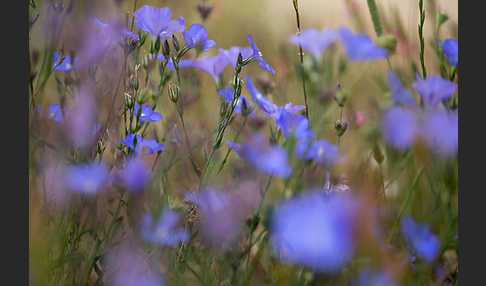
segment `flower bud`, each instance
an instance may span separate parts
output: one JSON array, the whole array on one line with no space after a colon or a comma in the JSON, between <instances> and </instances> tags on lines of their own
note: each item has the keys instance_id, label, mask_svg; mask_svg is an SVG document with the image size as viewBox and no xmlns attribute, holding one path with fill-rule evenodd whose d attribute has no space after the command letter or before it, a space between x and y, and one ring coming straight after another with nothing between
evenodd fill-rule
<instances>
[{"instance_id":1,"label":"flower bud","mask_svg":"<svg viewBox=\"0 0 486 286\"><path fill-rule=\"evenodd\" d=\"M168 40L165 40L163 44L162 52L165 58L168 59L170 55L170 49Z\"/></svg>"},{"instance_id":2,"label":"flower bud","mask_svg":"<svg viewBox=\"0 0 486 286\"><path fill-rule=\"evenodd\" d=\"M345 103L346 103L347 99L349 96L349 92L341 90L338 90L336 94L336 100L337 104L341 107L344 107Z\"/></svg>"},{"instance_id":3,"label":"flower bud","mask_svg":"<svg viewBox=\"0 0 486 286\"><path fill-rule=\"evenodd\" d=\"M335 125L335 127L338 137L341 137L345 132L347 130L348 124L346 121L336 120Z\"/></svg>"},{"instance_id":4,"label":"flower bud","mask_svg":"<svg viewBox=\"0 0 486 286\"><path fill-rule=\"evenodd\" d=\"M377 41L377 44L382 47L386 49L390 54L393 54L395 52L397 45L397 41L394 35L389 34L385 34L385 35L380 36Z\"/></svg>"},{"instance_id":5,"label":"flower bud","mask_svg":"<svg viewBox=\"0 0 486 286\"><path fill-rule=\"evenodd\" d=\"M159 52L160 48L160 36L158 36L155 42L154 47L155 52L152 54L157 54Z\"/></svg>"},{"instance_id":6,"label":"flower bud","mask_svg":"<svg viewBox=\"0 0 486 286\"><path fill-rule=\"evenodd\" d=\"M176 35L172 35L172 40L174 48L176 52L179 52L180 48L180 46L176 37L174 36Z\"/></svg>"},{"instance_id":7,"label":"flower bud","mask_svg":"<svg viewBox=\"0 0 486 286\"><path fill-rule=\"evenodd\" d=\"M203 3L197 5L197 10L199 14L203 21L204 21L208 18L211 13L214 7Z\"/></svg>"},{"instance_id":8,"label":"flower bud","mask_svg":"<svg viewBox=\"0 0 486 286\"><path fill-rule=\"evenodd\" d=\"M437 14L436 21L436 28L438 31L442 24L444 24L449 18L446 12L442 11L441 11Z\"/></svg>"},{"instance_id":9,"label":"flower bud","mask_svg":"<svg viewBox=\"0 0 486 286\"><path fill-rule=\"evenodd\" d=\"M178 86L174 84L170 84L168 89L169 93L169 97L172 102L177 103L179 96L179 88Z\"/></svg>"}]
</instances>

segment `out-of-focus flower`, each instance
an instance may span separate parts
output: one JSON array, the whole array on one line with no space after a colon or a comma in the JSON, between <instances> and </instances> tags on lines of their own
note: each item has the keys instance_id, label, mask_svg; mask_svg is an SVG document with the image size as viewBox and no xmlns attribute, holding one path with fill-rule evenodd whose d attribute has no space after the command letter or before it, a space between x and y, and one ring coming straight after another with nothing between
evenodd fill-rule
<instances>
[{"instance_id":1,"label":"out-of-focus flower","mask_svg":"<svg viewBox=\"0 0 486 286\"><path fill-rule=\"evenodd\" d=\"M361 269L358 280L352 286L398 286L399 284L395 282L391 274L387 269L383 269L379 272L372 272L370 269L366 268L362 270Z\"/></svg>"},{"instance_id":2,"label":"out-of-focus flower","mask_svg":"<svg viewBox=\"0 0 486 286\"><path fill-rule=\"evenodd\" d=\"M366 119L365 115L361 112L359 111L358 110L355 114L356 117L355 122L358 127L362 126Z\"/></svg>"},{"instance_id":3,"label":"out-of-focus flower","mask_svg":"<svg viewBox=\"0 0 486 286\"><path fill-rule=\"evenodd\" d=\"M450 97L455 92L457 88L457 84L448 80L444 80L441 76L437 75L430 75L423 79L419 78L412 86L422 98L425 103L430 107L435 107L439 103L444 100Z\"/></svg>"},{"instance_id":4,"label":"out-of-focus flower","mask_svg":"<svg viewBox=\"0 0 486 286\"><path fill-rule=\"evenodd\" d=\"M284 108L280 108L280 114L276 120L275 123L286 137L293 136L298 139L300 139L307 135L307 131L309 128L309 123L307 118L303 115L299 114L295 114L292 112L294 109L290 108L291 111L287 111L284 106Z\"/></svg>"},{"instance_id":5,"label":"out-of-focus flower","mask_svg":"<svg viewBox=\"0 0 486 286\"><path fill-rule=\"evenodd\" d=\"M177 21L172 20L172 13L168 7L158 8L149 5L145 5L134 12L135 22L138 28L150 34L154 37L160 36L160 40L164 40L170 37L172 33L181 32L185 31L185 25L183 17L179 17Z\"/></svg>"},{"instance_id":6,"label":"out-of-focus flower","mask_svg":"<svg viewBox=\"0 0 486 286\"><path fill-rule=\"evenodd\" d=\"M271 102L267 97L263 96L261 92L254 86L250 78L251 77L249 77L245 75L244 77L246 82L246 87L249 92L250 92L253 102L265 113L269 116L271 116L275 114L278 110L278 106Z\"/></svg>"},{"instance_id":7,"label":"out-of-focus flower","mask_svg":"<svg viewBox=\"0 0 486 286\"><path fill-rule=\"evenodd\" d=\"M247 59L252 55L253 51L251 47L240 47L234 46L232 47L231 47L227 50L219 48L219 55L223 56L226 59L227 63L231 64L234 68L236 67L237 59L240 52L242 54L242 58L243 60Z\"/></svg>"},{"instance_id":8,"label":"out-of-focus flower","mask_svg":"<svg viewBox=\"0 0 486 286\"><path fill-rule=\"evenodd\" d=\"M191 66L192 66L203 71L207 73L216 81L218 81L221 74L228 63L226 58L220 54L216 55L218 56L210 57L205 57L199 58L192 60L192 62Z\"/></svg>"},{"instance_id":9,"label":"out-of-focus flower","mask_svg":"<svg viewBox=\"0 0 486 286\"><path fill-rule=\"evenodd\" d=\"M164 282L159 274L154 271L148 257L141 251L132 246L127 243L125 243L110 250L106 258L106 268L105 275L108 285L117 286L165 286Z\"/></svg>"},{"instance_id":10,"label":"out-of-focus flower","mask_svg":"<svg viewBox=\"0 0 486 286\"><path fill-rule=\"evenodd\" d=\"M389 144L396 148L402 149L407 148L412 145L418 132L417 121L415 113L406 109L398 107L393 107L386 111L382 121L384 137Z\"/></svg>"},{"instance_id":11,"label":"out-of-focus flower","mask_svg":"<svg viewBox=\"0 0 486 286\"><path fill-rule=\"evenodd\" d=\"M262 133L257 133L248 140L248 141L241 145L239 145L233 142L227 140L227 144L242 158L246 160L254 167L260 171L272 175L280 176L286 178L291 174L292 170L289 165L286 152L282 147L269 145L268 141Z\"/></svg>"},{"instance_id":12,"label":"out-of-focus flower","mask_svg":"<svg viewBox=\"0 0 486 286\"><path fill-rule=\"evenodd\" d=\"M42 176L42 182L39 188L45 191L45 198L49 204L53 205L57 208L62 208L67 202L69 198L71 193L67 191L66 185L67 185L66 177L65 173L66 167L62 162L58 162L54 160L50 160L41 168Z\"/></svg>"},{"instance_id":13,"label":"out-of-focus flower","mask_svg":"<svg viewBox=\"0 0 486 286\"><path fill-rule=\"evenodd\" d=\"M93 162L92 163L80 164L68 166L66 169L66 180L69 187L74 191L87 195L93 195L98 193L102 191L107 188L110 182L110 177L108 171L106 167L103 163Z\"/></svg>"},{"instance_id":14,"label":"out-of-focus flower","mask_svg":"<svg viewBox=\"0 0 486 286\"><path fill-rule=\"evenodd\" d=\"M139 158L134 157L128 160L125 165L123 169L119 172L119 179L122 185L130 192L135 193L139 193L143 192L148 185L150 181L151 175L150 170L146 163Z\"/></svg>"},{"instance_id":15,"label":"out-of-focus flower","mask_svg":"<svg viewBox=\"0 0 486 286\"><path fill-rule=\"evenodd\" d=\"M153 110L150 106L143 104L141 106L140 118L140 122L155 122L160 121L163 117L160 113L153 111ZM134 115L137 116L140 109L140 105L137 103L135 103L134 111Z\"/></svg>"},{"instance_id":16,"label":"out-of-focus flower","mask_svg":"<svg viewBox=\"0 0 486 286\"><path fill-rule=\"evenodd\" d=\"M69 112L64 123L65 132L75 148L76 147L83 148L87 148L96 141L97 130L96 117L96 103L90 89L86 87L82 87L79 93L75 97L70 107Z\"/></svg>"},{"instance_id":17,"label":"out-of-focus flower","mask_svg":"<svg viewBox=\"0 0 486 286\"><path fill-rule=\"evenodd\" d=\"M430 149L439 154L445 156L455 155L457 153L458 143L458 117L456 112L450 112L443 110L434 110L436 111L431 111L425 114L423 122L423 128L421 129L421 133Z\"/></svg>"},{"instance_id":18,"label":"out-of-focus flower","mask_svg":"<svg viewBox=\"0 0 486 286\"><path fill-rule=\"evenodd\" d=\"M416 223L410 216L407 216L402 219L401 224L401 229L404 236L407 242L418 256L422 258L428 262L432 262L437 256L440 248L440 241L438 237L432 233L429 226L425 224Z\"/></svg>"},{"instance_id":19,"label":"out-of-focus flower","mask_svg":"<svg viewBox=\"0 0 486 286\"><path fill-rule=\"evenodd\" d=\"M338 33L334 30L329 28L325 28L321 31L317 31L316 29L310 28L302 31L296 35L289 35L288 40L293 44L301 46L303 50L307 51L316 59L320 59L327 48L332 44L338 39Z\"/></svg>"},{"instance_id":20,"label":"out-of-focus flower","mask_svg":"<svg viewBox=\"0 0 486 286\"><path fill-rule=\"evenodd\" d=\"M242 113L242 110L245 105L247 109L248 108L250 107L250 104L246 97L242 95L241 94L237 101L234 111L235 114L239 114ZM233 99L234 93L234 89L232 88L223 88L218 91L219 94L223 96L226 102L231 104ZM249 115L251 116L255 113L253 109Z\"/></svg>"},{"instance_id":21,"label":"out-of-focus flower","mask_svg":"<svg viewBox=\"0 0 486 286\"><path fill-rule=\"evenodd\" d=\"M120 140L119 143L128 147L132 150L137 154L141 152L139 151L145 150L144 154L152 154L156 152L162 151L164 150L164 146L163 144L159 144L155 139L151 138L149 138L143 139L141 135L129 133L130 134L127 134L126 138Z\"/></svg>"},{"instance_id":22,"label":"out-of-focus flower","mask_svg":"<svg viewBox=\"0 0 486 286\"><path fill-rule=\"evenodd\" d=\"M48 117L53 119L55 122L62 123L63 121L63 111L61 108L60 104L51 104L48 108ZM64 115L66 118L69 114L67 110L64 110Z\"/></svg>"},{"instance_id":23,"label":"out-of-focus flower","mask_svg":"<svg viewBox=\"0 0 486 286\"><path fill-rule=\"evenodd\" d=\"M339 31L343 44L344 44L347 55L348 58L353 61L372 60L377 59L386 58L388 54L385 49L375 44L366 34L360 33L353 34L351 30L345 27L341 27Z\"/></svg>"},{"instance_id":24,"label":"out-of-focus flower","mask_svg":"<svg viewBox=\"0 0 486 286\"><path fill-rule=\"evenodd\" d=\"M326 194L331 194L335 192L338 193L343 192L347 192L351 190L349 186L345 184L345 178L346 178L345 174L342 174L338 183L336 184L331 184L330 179L330 174L326 172L326 181L323 189Z\"/></svg>"},{"instance_id":25,"label":"out-of-focus flower","mask_svg":"<svg viewBox=\"0 0 486 286\"><path fill-rule=\"evenodd\" d=\"M333 145L323 138L322 140L314 141L307 152L306 157L309 161L311 159L318 163L330 167L339 162L343 159L339 153L339 150L337 146Z\"/></svg>"},{"instance_id":26,"label":"out-of-focus flower","mask_svg":"<svg viewBox=\"0 0 486 286\"><path fill-rule=\"evenodd\" d=\"M351 258L354 252L354 235L355 203L351 198L342 194L325 195L321 192L311 191L282 203L272 212L270 230L273 249L282 260L287 263L304 265L320 272L335 273L345 265Z\"/></svg>"},{"instance_id":27,"label":"out-of-focus flower","mask_svg":"<svg viewBox=\"0 0 486 286\"><path fill-rule=\"evenodd\" d=\"M255 61L259 62L259 66L263 69L268 71L272 73L273 74L275 74L275 70L265 61L261 52L256 45L253 40L253 38L251 34L247 34L247 39L250 41L253 52L252 56Z\"/></svg>"},{"instance_id":28,"label":"out-of-focus flower","mask_svg":"<svg viewBox=\"0 0 486 286\"><path fill-rule=\"evenodd\" d=\"M149 242L158 244L164 246L173 246L181 242L185 242L189 239L189 234L187 230L183 229L176 229L180 219L180 217L175 211L169 210L164 210L161 214L155 226L151 215L147 214L144 215L142 221L142 227L141 234L143 238Z\"/></svg>"},{"instance_id":29,"label":"out-of-focus flower","mask_svg":"<svg viewBox=\"0 0 486 286\"><path fill-rule=\"evenodd\" d=\"M458 44L457 40L453 39L447 39L442 42L438 40L439 47L440 45L444 54L446 58L452 66L457 66L458 62Z\"/></svg>"},{"instance_id":30,"label":"out-of-focus flower","mask_svg":"<svg viewBox=\"0 0 486 286\"><path fill-rule=\"evenodd\" d=\"M416 102L412 94L408 89L403 86L400 80L396 74L392 71L388 71L388 79L390 86L392 95L395 102L396 103L406 105L411 107L415 107L416 106Z\"/></svg>"},{"instance_id":31,"label":"out-of-focus flower","mask_svg":"<svg viewBox=\"0 0 486 286\"><path fill-rule=\"evenodd\" d=\"M203 25L199 24L192 24L187 31L183 32L184 39L186 43L186 48L195 48L204 52L205 52L210 48L216 45L216 42L213 40L207 40L207 32Z\"/></svg>"},{"instance_id":32,"label":"out-of-focus flower","mask_svg":"<svg viewBox=\"0 0 486 286\"><path fill-rule=\"evenodd\" d=\"M73 63L71 59L71 56L67 55L63 58L62 62L58 63L61 57L58 52L54 52L53 57L53 67L55 71L60 70L68 72L72 70L73 68Z\"/></svg>"}]
</instances>

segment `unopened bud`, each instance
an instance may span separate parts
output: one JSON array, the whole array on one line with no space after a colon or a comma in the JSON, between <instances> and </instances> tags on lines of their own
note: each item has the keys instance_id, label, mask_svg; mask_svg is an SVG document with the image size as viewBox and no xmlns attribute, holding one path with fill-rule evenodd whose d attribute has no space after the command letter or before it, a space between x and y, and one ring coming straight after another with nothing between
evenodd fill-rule
<instances>
[{"instance_id":1,"label":"unopened bud","mask_svg":"<svg viewBox=\"0 0 486 286\"><path fill-rule=\"evenodd\" d=\"M157 54L159 52L160 48L160 36L158 36L155 42L154 47L155 52L152 54Z\"/></svg>"},{"instance_id":2,"label":"unopened bud","mask_svg":"<svg viewBox=\"0 0 486 286\"><path fill-rule=\"evenodd\" d=\"M346 121L336 120L335 125L335 127L338 137L341 137L345 132L347 130L348 124Z\"/></svg>"},{"instance_id":3,"label":"unopened bud","mask_svg":"<svg viewBox=\"0 0 486 286\"><path fill-rule=\"evenodd\" d=\"M345 103L346 103L347 99L349 96L349 92L341 90L338 90L336 94L336 100L337 104L341 107L344 107Z\"/></svg>"},{"instance_id":4,"label":"unopened bud","mask_svg":"<svg viewBox=\"0 0 486 286\"><path fill-rule=\"evenodd\" d=\"M169 97L172 102L177 103L179 96L179 87L177 85L171 84L168 89L169 93Z\"/></svg>"},{"instance_id":5,"label":"unopened bud","mask_svg":"<svg viewBox=\"0 0 486 286\"><path fill-rule=\"evenodd\" d=\"M165 58L168 59L170 55L170 49L168 40L165 40L163 44L162 52Z\"/></svg>"},{"instance_id":6,"label":"unopened bud","mask_svg":"<svg viewBox=\"0 0 486 286\"><path fill-rule=\"evenodd\" d=\"M180 48L177 38L176 39L175 35L172 35L172 40L174 48L176 52L179 52Z\"/></svg>"},{"instance_id":7,"label":"unopened bud","mask_svg":"<svg viewBox=\"0 0 486 286\"><path fill-rule=\"evenodd\" d=\"M446 12L442 11L441 11L437 14L436 21L436 27L438 31L440 27L441 27L441 25L445 23L449 18Z\"/></svg>"},{"instance_id":8,"label":"unopened bud","mask_svg":"<svg viewBox=\"0 0 486 286\"><path fill-rule=\"evenodd\" d=\"M386 49L390 54L393 54L395 52L397 45L397 41L395 36L390 34L386 34L381 36L380 36L377 41L377 44L382 47Z\"/></svg>"},{"instance_id":9,"label":"unopened bud","mask_svg":"<svg viewBox=\"0 0 486 286\"><path fill-rule=\"evenodd\" d=\"M211 13L214 7L203 3L197 5L197 10L199 14L203 21L204 21L208 18Z\"/></svg>"},{"instance_id":10,"label":"unopened bud","mask_svg":"<svg viewBox=\"0 0 486 286\"><path fill-rule=\"evenodd\" d=\"M226 111L228 108L229 104L226 102L222 102L220 106L220 116L223 117L225 116L226 112Z\"/></svg>"}]
</instances>

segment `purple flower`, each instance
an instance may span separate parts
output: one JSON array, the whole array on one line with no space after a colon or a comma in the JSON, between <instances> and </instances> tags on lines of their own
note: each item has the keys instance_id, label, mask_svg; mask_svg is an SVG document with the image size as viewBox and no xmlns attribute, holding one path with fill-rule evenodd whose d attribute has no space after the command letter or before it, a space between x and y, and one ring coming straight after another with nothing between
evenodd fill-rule
<instances>
[{"instance_id":1,"label":"purple flower","mask_svg":"<svg viewBox=\"0 0 486 286\"><path fill-rule=\"evenodd\" d=\"M431 111L425 114L422 131L422 135L430 149L439 154L445 156L455 155L457 153L458 143L458 116L456 112L450 112L443 110L434 110L436 111Z\"/></svg>"},{"instance_id":2,"label":"purple flower","mask_svg":"<svg viewBox=\"0 0 486 286\"><path fill-rule=\"evenodd\" d=\"M109 185L110 181L109 174L107 169L104 164L96 162L91 163L72 165L66 168L66 178L68 186L73 190L80 193L87 195L93 195L105 189Z\"/></svg>"},{"instance_id":3,"label":"purple flower","mask_svg":"<svg viewBox=\"0 0 486 286\"><path fill-rule=\"evenodd\" d=\"M153 111L153 110L150 106L143 104L141 105L140 122L155 122L160 121L163 117L160 113ZM139 103L135 103L134 110L134 115L137 116L140 109Z\"/></svg>"},{"instance_id":4,"label":"purple flower","mask_svg":"<svg viewBox=\"0 0 486 286\"><path fill-rule=\"evenodd\" d=\"M338 33L333 29L325 28L321 31L317 31L316 29L309 28L302 31L296 35L290 35L288 39L293 44L301 46L303 50L307 51L316 59L320 59L325 50L332 44L336 41L338 37Z\"/></svg>"},{"instance_id":5,"label":"purple flower","mask_svg":"<svg viewBox=\"0 0 486 286\"><path fill-rule=\"evenodd\" d=\"M304 136L307 136L307 132L309 128L309 123L307 118L303 115L299 114L295 114L291 111L295 110L295 108L291 108L291 105L285 105L288 107L287 109L280 107L280 110L278 118L275 121L276 124L285 136L288 137L293 135L295 138L300 139Z\"/></svg>"},{"instance_id":6,"label":"purple flower","mask_svg":"<svg viewBox=\"0 0 486 286\"><path fill-rule=\"evenodd\" d=\"M442 50L446 58L452 66L457 66L458 62L458 44L457 40L453 39L447 39L442 42L439 39L438 42L439 46L442 46Z\"/></svg>"},{"instance_id":7,"label":"purple flower","mask_svg":"<svg viewBox=\"0 0 486 286\"><path fill-rule=\"evenodd\" d=\"M220 74L221 74L228 63L225 57L220 54L216 55L218 56L210 57L205 57L199 58L192 60L192 66L201 70L207 73L216 81L220 80L219 79Z\"/></svg>"},{"instance_id":8,"label":"purple flower","mask_svg":"<svg viewBox=\"0 0 486 286\"><path fill-rule=\"evenodd\" d=\"M269 145L265 137L262 133L258 133L251 137L244 145L239 145L233 142L229 141L227 143L240 157L246 160L254 167L261 171L270 175L280 176L286 178L291 175L292 170L289 165L286 152L282 147Z\"/></svg>"},{"instance_id":9,"label":"purple flower","mask_svg":"<svg viewBox=\"0 0 486 286\"><path fill-rule=\"evenodd\" d=\"M181 242L186 242L189 238L189 234L187 230L183 229L175 229L180 220L180 216L174 211L170 210L164 210L161 214L157 223L154 226L153 220L151 215L147 214L143 215L141 235L146 241L164 246L173 246Z\"/></svg>"},{"instance_id":10,"label":"purple flower","mask_svg":"<svg viewBox=\"0 0 486 286\"><path fill-rule=\"evenodd\" d=\"M383 269L379 272L372 272L370 269L366 268L365 269L360 271L360 274L358 280L352 285L357 286L397 286L400 285L396 283L388 270L384 269Z\"/></svg>"},{"instance_id":11,"label":"purple flower","mask_svg":"<svg viewBox=\"0 0 486 286\"><path fill-rule=\"evenodd\" d=\"M314 141L311 145L306 155L306 159L310 160L311 159L315 161L320 164L330 167L339 162L343 159L339 153L339 150L337 146L330 144L327 140L323 139L322 140Z\"/></svg>"},{"instance_id":12,"label":"purple flower","mask_svg":"<svg viewBox=\"0 0 486 286\"><path fill-rule=\"evenodd\" d=\"M392 95L395 102L401 104L406 105L411 107L415 107L416 106L416 102L411 92L403 86L400 80L396 74L392 71L388 71L388 79L390 86Z\"/></svg>"},{"instance_id":13,"label":"purple flower","mask_svg":"<svg viewBox=\"0 0 486 286\"><path fill-rule=\"evenodd\" d=\"M240 52L242 55L242 59L244 60L249 58L253 53L253 49L250 47L238 47L234 46L227 50L223 49L219 49L219 55L223 56L226 60L228 64L229 62L233 67L234 68L236 67L237 59Z\"/></svg>"},{"instance_id":14,"label":"purple flower","mask_svg":"<svg viewBox=\"0 0 486 286\"><path fill-rule=\"evenodd\" d=\"M344 266L351 259L354 252L354 231L355 203L348 197L343 195L325 195L317 190L304 193L297 197L282 203L274 210L271 216L271 223L270 227L271 241L274 250L281 260L287 263L304 265L320 272L335 273Z\"/></svg>"},{"instance_id":15,"label":"purple flower","mask_svg":"<svg viewBox=\"0 0 486 286\"><path fill-rule=\"evenodd\" d=\"M62 123L63 121L63 112L59 104L51 104L48 108L48 117L53 119L55 122ZM64 111L64 116L68 117L68 111Z\"/></svg>"},{"instance_id":16,"label":"purple flower","mask_svg":"<svg viewBox=\"0 0 486 286\"><path fill-rule=\"evenodd\" d=\"M241 94L237 101L234 111L235 114L239 114L242 113L243 106L246 106L246 108L250 108L250 104L248 100L242 95ZM226 88L218 90L218 93L223 96L226 102L230 104L231 104L233 99L234 93L234 89L232 88ZM255 113L253 109L249 115L251 116Z\"/></svg>"},{"instance_id":17,"label":"purple flower","mask_svg":"<svg viewBox=\"0 0 486 286\"><path fill-rule=\"evenodd\" d=\"M341 27L339 31L342 40L345 47L346 52L349 59L353 61L370 60L384 58L388 55L387 50L375 44L366 34L360 33L353 34L351 30L345 27Z\"/></svg>"},{"instance_id":18,"label":"purple flower","mask_svg":"<svg viewBox=\"0 0 486 286\"><path fill-rule=\"evenodd\" d=\"M141 136L137 134L137 135L131 133L127 134L125 139L120 139L119 143L128 147L133 150L135 149L134 143L134 139L137 138L137 143L138 143L143 140L142 139Z\"/></svg>"},{"instance_id":19,"label":"purple flower","mask_svg":"<svg viewBox=\"0 0 486 286\"><path fill-rule=\"evenodd\" d=\"M97 134L96 115L96 104L95 100L91 94L91 91L85 87L83 87L80 93L76 95L71 105L69 114L64 123L64 128L74 147L86 148L95 143Z\"/></svg>"},{"instance_id":20,"label":"purple flower","mask_svg":"<svg viewBox=\"0 0 486 286\"><path fill-rule=\"evenodd\" d=\"M278 110L278 106L273 103L266 97L261 94L261 92L256 89L251 80L249 76L244 76L246 83L246 87L249 92L250 92L253 102L265 113L270 116L274 115Z\"/></svg>"},{"instance_id":21,"label":"purple flower","mask_svg":"<svg viewBox=\"0 0 486 286\"><path fill-rule=\"evenodd\" d=\"M301 158L305 157L315 137L315 135L314 131L309 128L308 128L295 135L298 139L297 143L295 147L295 152L297 156L297 157Z\"/></svg>"},{"instance_id":22,"label":"purple flower","mask_svg":"<svg viewBox=\"0 0 486 286\"><path fill-rule=\"evenodd\" d=\"M54 52L53 57L53 67L55 71L60 70L62 70L68 72L72 70L73 68L73 64L70 56L68 55L66 55L62 61L63 62L58 63L58 62L60 59L60 55L56 52Z\"/></svg>"},{"instance_id":23,"label":"purple flower","mask_svg":"<svg viewBox=\"0 0 486 286\"><path fill-rule=\"evenodd\" d=\"M416 253L419 256L424 259L428 262L432 262L437 256L439 252L440 248L440 241L438 237L432 233L429 226L425 224L416 223L410 216L407 216L402 219L401 224L401 229L404 236L407 242Z\"/></svg>"},{"instance_id":24,"label":"purple flower","mask_svg":"<svg viewBox=\"0 0 486 286\"><path fill-rule=\"evenodd\" d=\"M186 67L190 67L194 65L194 60L190 59L183 59L179 61L179 68ZM175 68L171 57L168 61L167 63L167 67L168 67L173 71L175 71ZM159 60L164 61L165 61L165 58L163 54L159 53L156 58Z\"/></svg>"},{"instance_id":25,"label":"purple flower","mask_svg":"<svg viewBox=\"0 0 486 286\"><path fill-rule=\"evenodd\" d=\"M216 42L213 40L207 40L207 32L203 25L199 24L192 24L187 31L188 32L184 31L183 34L186 44L186 48L195 48L204 52L206 52L210 48L216 45Z\"/></svg>"},{"instance_id":26,"label":"purple flower","mask_svg":"<svg viewBox=\"0 0 486 286\"><path fill-rule=\"evenodd\" d=\"M382 121L384 136L387 142L392 146L396 148L402 149L410 147L414 141L417 133L418 128L416 116L414 112L398 107L393 107L386 111Z\"/></svg>"},{"instance_id":27,"label":"purple flower","mask_svg":"<svg viewBox=\"0 0 486 286\"><path fill-rule=\"evenodd\" d=\"M435 107L439 103L444 100L450 97L454 93L457 88L457 84L448 80L444 80L441 76L437 75L431 75L424 79L419 79L413 83L413 87L422 98L426 104L430 107Z\"/></svg>"},{"instance_id":28,"label":"purple flower","mask_svg":"<svg viewBox=\"0 0 486 286\"><path fill-rule=\"evenodd\" d=\"M275 70L265 61L261 52L256 45L253 40L253 38L251 34L248 34L246 38L250 41L253 52L252 56L255 61L259 62L259 66L263 69L268 71L272 73L273 74L275 74Z\"/></svg>"},{"instance_id":29,"label":"purple flower","mask_svg":"<svg viewBox=\"0 0 486 286\"><path fill-rule=\"evenodd\" d=\"M151 174L149 168L144 161L138 158L131 158L126 164L119 174L119 179L124 187L129 191L135 193L139 193L143 192L148 185L150 181Z\"/></svg>"},{"instance_id":30,"label":"purple flower","mask_svg":"<svg viewBox=\"0 0 486 286\"><path fill-rule=\"evenodd\" d=\"M171 36L172 33L181 32L185 30L184 18L180 16L177 21L172 21L172 13L168 7L158 8L149 5L145 5L134 12L135 22L138 28L150 34L154 37L160 36L160 40L164 40Z\"/></svg>"}]
</instances>

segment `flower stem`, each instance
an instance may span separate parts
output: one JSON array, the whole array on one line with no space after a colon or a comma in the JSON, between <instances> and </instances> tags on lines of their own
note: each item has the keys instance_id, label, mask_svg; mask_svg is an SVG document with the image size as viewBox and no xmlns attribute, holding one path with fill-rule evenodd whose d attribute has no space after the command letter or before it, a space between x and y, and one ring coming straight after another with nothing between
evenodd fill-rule
<instances>
[{"instance_id":1,"label":"flower stem","mask_svg":"<svg viewBox=\"0 0 486 286\"><path fill-rule=\"evenodd\" d=\"M420 21L420 23L418 27L419 38L420 42L420 58L422 70L422 77L425 79L427 76L427 74L424 59L424 43L423 30L425 19L425 12L423 6L423 0L419 0Z\"/></svg>"}]
</instances>

